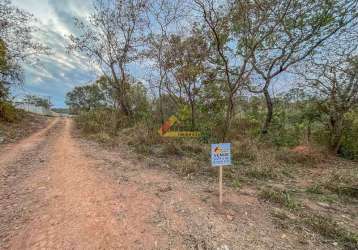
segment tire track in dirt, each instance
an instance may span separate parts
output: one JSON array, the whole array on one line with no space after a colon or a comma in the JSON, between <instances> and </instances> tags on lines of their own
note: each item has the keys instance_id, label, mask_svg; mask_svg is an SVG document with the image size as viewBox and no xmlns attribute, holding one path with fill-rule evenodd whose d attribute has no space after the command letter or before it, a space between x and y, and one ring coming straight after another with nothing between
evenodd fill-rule
<instances>
[{"instance_id":1,"label":"tire track in dirt","mask_svg":"<svg viewBox=\"0 0 358 250\"><path fill-rule=\"evenodd\" d=\"M54 126L59 123L59 118L54 118L56 119L51 120L47 127L16 143L7 145L0 149L0 174L1 172L2 166L5 166L8 162L13 161L17 159L17 157L20 157L28 151L35 148L40 142L44 140Z\"/></svg>"},{"instance_id":2,"label":"tire track in dirt","mask_svg":"<svg viewBox=\"0 0 358 250\"><path fill-rule=\"evenodd\" d=\"M71 120L66 119L64 128L54 145L56 150L52 152L50 160L47 164L50 178L48 192L44 198L49 204L48 208L35 214L33 219L19 235L12 240L10 249L128 249L132 249L134 245L138 248L155 249L155 236L156 228L143 225L146 230L132 232L130 228L133 221L119 220L123 214L119 214L121 205L121 190L117 190L111 181L97 173L94 168L89 168L95 163L84 156L76 143L71 137L70 133L72 124ZM140 209L138 206L131 209ZM127 234L127 230L133 235Z\"/></svg>"},{"instance_id":3,"label":"tire track in dirt","mask_svg":"<svg viewBox=\"0 0 358 250\"><path fill-rule=\"evenodd\" d=\"M34 211L42 206L41 199L43 191L41 185L49 180L45 179L36 179L34 183L32 179L33 175L39 171L43 171L48 155L48 150L52 137L56 136L56 130L59 126L57 118L51 122L46 128L38 132L32 136L17 143L7 146L0 154L0 244L0 249L5 249L9 247L8 242L24 225L31 217ZM22 146L23 142L27 146ZM32 144L27 144L32 141Z\"/></svg>"}]
</instances>

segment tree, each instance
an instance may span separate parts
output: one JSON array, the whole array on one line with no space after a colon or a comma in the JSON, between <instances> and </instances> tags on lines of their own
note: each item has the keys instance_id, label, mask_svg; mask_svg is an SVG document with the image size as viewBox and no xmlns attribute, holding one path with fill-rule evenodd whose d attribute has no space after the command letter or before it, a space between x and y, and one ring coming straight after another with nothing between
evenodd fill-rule
<instances>
[{"instance_id":1,"label":"tree","mask_svg":"<svg viewBox=\"0 0 358 250\"><path fill-rule=\"evenodd\" d=\"M169 40L170 34L174 32L174 27L175 23L179 21L183 15L183 11L184 9L180 1L174 0L160 0L158 1L152 1L149 7L149 13L151 21L148 24L148 28L150 31L147 38L148 48L147 54L149 59L153 60L153 68L158 71L156 76L154 75L155 81L154 88L158 89L158 98L160 118L161 122L164 123L164 113L163 100L166 98L162 98L164 89L164 84L167 79L167 73L164 60L164 52Z\"/></svg>"},{"instance_id":2,"label":"tree","mask_svg":"<svg viewBox=\"0 0 358 250\"><path fill-rule=\"evenodd\" d=\"M138 59L138 50L143 41L142 31L146 25L146 20L145 11L147 7L147 0L124 0L120 1L112 0L96 0L94 6L94 13L89 17L88 24L79 20L74 22L80 31L80 36L71 35L69 49L78 51L84 54L102 68L103 72L110 81L110 83L115 91L120 110L127 116L132 116L133 113L129 105L128 95L130 87L130 82L128 79L127 65Z\"/></svg>"},{"instance_id":3,"label":"tree","mask_svg":"<svg viewBox=\"0 0 358 250\"><path fill-rule=\"evenodd\" d=\"M168 79L166 83L169 93L172 93L178 95L178 100L183 100L184 102L189 104L190 108L191 123L192 129L195 129L196 111L196 102L200 94L200 90L204 76L208 55L208 46L204 37L199 33L194 30L191 36L184 38L174 35L170 38L164 54L164 69L167 71Z\"/></svg>"},{"instance_id":4,"label":"tree","mask_svg":"<svg viewBox=\"0 0 358 250\"><path fill-rule=\"evenodd\" d=\"M294 108L290 115L296 118L294 123L298 124L299 126L303 126L305 129L304 139L304 143L309 144L312 142L312 127L314 123L318 121L321 122L322 120L322 114L318 108L317 110L317 104L319 101L318 97L312 93L308 92L305 88L295 87L286 92L283 97L285 107L290 107L290 106Z\"/></svg>"},{"instance_id":5,"label":"tree","mask_svg":"<svg viewBox=\"0 0 358 250\"><path fill-rule=\"evenodd\" d=\"M75 87L72 91L66 94L66 105L68 105L72 113L77 113L82 110L89 111L95 108L108 106L107 105L105 94L101 89L99 83L93 83L93 84Z\"/></svg>"},{"instance_id":6,"label":"tree","mask_svg":"<svg viewBox=\"0 0 358 250\"><path fill-rule=\"evenodd\" d=\"M342 140L342 136L345 128L346 114L352 110L358 103L358 56L349 56L344 58L340 58L335 60L321 60L318 62L313 61L309 64L309 68L305 72L301 74L309 86L317 95L320 101L319 106L321 111L328 116L327 123L330 134L329 147L332 153L337 154L340 148Z\"/></svg>"},{"instance_id":7,"label":"tree","mask_svg":"<svg viewBox=\"0 0 358 250\"><path fill-rule=\"evenodd\" d=\"M273 104L269 89L274 79L288 70L292 66L301 62L309 56L318 51L320 47L331 38L340 39L340 32L355 25L358 18L358 2L354 0L336 0L328 1L314 0L310 1L298 0L269 0L265 1L235 1L230 10L230 20L235 39L239 40L236 53L240 58L248 56L249 62L253 70L248 86L253 93L263 93L266 99L267 115L262 128L262 133L267 133L273 116Z\"/></svg>"},{"instance_id":8,"label":"tree","mask_svg":"<svg viewBox=\"0 0 358 250\"><path fill-rule=\"evenodd\" d=\"M0 99L5 98L7 87L11 85L22 84L23 80L22 64L27 63L33 64L37 59L40 54L49 54L49 49L36 41L33 35L36 30L31 24L33 20L32 15L12 5L9 0L0 0Z\"/></svg>"},{"instance_id":9,"label":"tree","mask_svg":"<svg viewBox=\"0 0 358 250\"><path fill-rule=\"evenodd\" d=\"M7 72L8 70L7 57L7 53L5 44L1 39L0 41L0 72ZM0 81L0 100L3 100L7 98L8 94L8 90L5 85L3 81Z\"/></svg>"},{"instance_id":10,"label":"tree","mask_svg":"<svg viewBox=\"0 0 358 250\"><path fill-rule=\"evenodd\" d=\"M222 141L226 139L228 131L230 130L232 121L234 116L235 100L235 96L240 88L247 82L251 71L248 64L248 59L247 52L241 58L235 58L233 48L237 47L240 39L234 40L230 28L229 15L232 5L230 1L202 0L194 0L195 5L204 21L203 29L210 43L210 51L212 55L210 62L215 66L216 81L221 85L221 89L225 92L226 98L226 104L225 119L222 131Z\"/></svg>"}]
</instances>

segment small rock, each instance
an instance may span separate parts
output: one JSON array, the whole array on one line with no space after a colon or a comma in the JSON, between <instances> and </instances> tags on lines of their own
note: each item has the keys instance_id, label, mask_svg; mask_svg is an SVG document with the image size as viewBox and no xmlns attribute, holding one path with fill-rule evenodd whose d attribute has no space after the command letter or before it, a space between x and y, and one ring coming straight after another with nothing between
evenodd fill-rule
<instances>
[{"instance_id":1,"label":"small rock","mask_svg":"<svg viewBox=\"0 0 358 250\"><path fill-rule=\"evenodd\" d=\"M229 250L229 247L226 245L222 245L216 249L220 250Z\"/></svg>"},{"instance_id":2,"label":"small rock","mask_svg":"<svg viewBox=\"0 0 358 250\"><path fill-rule=\"evenodd\" d=\"M160 187L159 190L161 192L167 192L172 190L172 187L168 185L169 186Z\"/></svg>"},{"instance_id":3,"label":"small rock","mask_svg":"<svg viewBox=\"0 0 358 250\"><path fill-rule=\"evenodd\" d=\"M231 221L234 219L233 216L232 216L228 214L227 216L226 214L227 219Z\"/></svg>"},{"instance_id":4,"label":"small rock","mask_svg":"<svg viewBox=\"0 0 358 250\"><path fill-rule=\"evenodd\" d=\"M339 244L336 242L331 243L335 246L337 246Z\"/></svg>"},{"instance_id":5,"label":"small rock","mask_svg":"<svg viewBox=\"0 0 358 250\"><path fill-rule=\"evenodd\" d=\"M329 204L321 202L317 202L318 205L325 208L329 208L331 206Z\"/></svg>"},{"instance_id":6,"label":"small rock","mask_svg":"<svg viewBox=\"0 0 358 250\"><path fill-rule=\"evenodd\" d=\"M286 234L282 234L281 239L283 239L287 238Z\"/></svg>"}]
</instances>

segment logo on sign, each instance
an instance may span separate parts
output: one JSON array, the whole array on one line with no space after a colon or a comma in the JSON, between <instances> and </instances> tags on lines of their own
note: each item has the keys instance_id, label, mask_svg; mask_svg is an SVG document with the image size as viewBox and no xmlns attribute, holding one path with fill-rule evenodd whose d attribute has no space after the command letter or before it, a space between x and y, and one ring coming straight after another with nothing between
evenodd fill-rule
<instances>
[{"instance_id":1,"label":"logo on sign","mask_svg":"<svg viewBox=\"0 0 358 250\"><path fill-rule=\"evenodd\" d=\"M164 122L158 132L163 137L191 137L195 138L196 137L200 137L200 132L196 131L170 131L170 129L174 124L178 122L178 119L173 114L168 120Z\"/></svg>"},{"instance_id":2,"label":"logo on sign","mask_svg":"<svg viewBox=\"0 0 358 250\"><path fill-rule=\"evenodd\" d=\"M224 166L231 165L231 144L229 143L223 143L221 144L212 144L211 147L211 156L212 166Z\"/></svg>"}]
</instances>

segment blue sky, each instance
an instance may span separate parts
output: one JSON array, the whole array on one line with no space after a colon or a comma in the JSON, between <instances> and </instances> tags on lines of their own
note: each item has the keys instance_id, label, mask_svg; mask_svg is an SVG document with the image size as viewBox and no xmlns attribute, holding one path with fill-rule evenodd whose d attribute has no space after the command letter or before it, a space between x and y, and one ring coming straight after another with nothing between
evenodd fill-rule
<instances>
[{"instance_id":1,"label":"blue sky","mask_svg":"<svg viewBox=\"0 0 358 250\"><path fill-rule=\"evenodd\" d=\"M76 29L74 26L74 17L85 19L91 14L92 4L92 0L11 0L14 5L33 14L36 19L36 25L40 29L35 35L36 39L51 48L52 52L51 56L40 56L41 63L36 65L24 65L25 77L25 86L13 88L12 93L16 99L20 99L27 94L34 94L42 96L50 96L55 107L64 107L65 94L76 86L85 84L96 79L101 73L98 67L89 63L87 58L82 55L77 53L68 54L66 50L68 43L67 37L71 34L76 34ZM148 68L148 63L143 61L129 66L130 73L142 82L151 72ZM288 86L289 77L282 76L275 80L283 84L275 84L276 90L282 90Z\"/></svg>"},{"instance_id":2,"label":"blue sky","mask_svg":"<svg viewBox=\"0 0 358 250\"><path fill-rule=\"evenodd\" d=\"M35 94L45 96L51 96L53 104L57 107L63 107L65 94L73 88L74 86L84 84L92 80L96 79L100 72L94 65L89 64L87 59L83 56L79 54L73 54L69 55L66 51L67 42L66 39L72 33L76 33L73 23L73 17L86 18L90 12L91 6L91 1L71 0L12 0L13 5L32 13L37 20L36 24L41 30L34 35L37 39L51 48L53 53L49 56L41 56L41 64L33 65L24 65L25 75L25 82L24 86L13 89L13 95L19 100L24 94Z\"/></svg>"}]
</instances>

